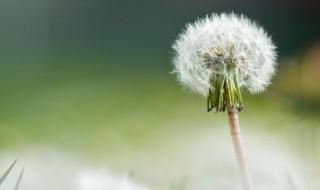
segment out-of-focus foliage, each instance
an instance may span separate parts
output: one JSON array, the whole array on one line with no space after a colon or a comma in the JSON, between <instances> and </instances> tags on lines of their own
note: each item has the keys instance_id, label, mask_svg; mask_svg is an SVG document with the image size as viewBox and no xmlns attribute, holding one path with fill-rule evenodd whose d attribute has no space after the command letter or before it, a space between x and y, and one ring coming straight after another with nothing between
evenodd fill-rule
<instances>
[{"instance_id":1,"label":"out-of-focus foliage","mask_svg":"<svg viewBox=\"0 0 320 190\"><path fill-rule=\"evenodd\" d=\"M316 113L320 113L320 48L320 43L317 42L312 45L308 47L295 57L282 60L285 63L280 67L275 85L276 90L282 95L282 99L278 101L291 104L298 112L311 111Z\"/></svg>"},{"instance_id":2,"label":"out-of-focus foliage","mask_svg":"<svg viewBox=\"0 0 320 190\"><path fill-rule=\"evenodd\" d=\"M0 187L1 185L6 179L15 165L17 161L18 160L14 161L11 165L4 173L1 177L0 180ZM24 168L23 168L20 173L14 188L14 190L18 190L23 176L24 170Z\"/></svg>"}]
</instances>

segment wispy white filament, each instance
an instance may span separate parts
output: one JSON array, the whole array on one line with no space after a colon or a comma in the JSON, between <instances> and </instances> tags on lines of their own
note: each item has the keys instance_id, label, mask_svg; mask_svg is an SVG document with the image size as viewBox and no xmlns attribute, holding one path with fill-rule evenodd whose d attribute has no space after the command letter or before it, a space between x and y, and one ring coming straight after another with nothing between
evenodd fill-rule
<instances>
[{"instance_id":1,"label":"wispy white filament","mask_svg":"<svg viewBox=\"0 0 320 190\"><path fill-rule=\"evenodd\" d=\"M227 64L234 64L238 73L238 79L239 87L247 89L251 93L258 93L264 90L270 83L275 71L276 58L275 47L270 38L262 28L242 15L237 15L232 13L228 14L213 14L203 19L199 19L193 24L188 24L183 32L179 36L173 45L175 55L173 60L174 66L174 71L178 76L180 82L192 90L207 97L209 89L214 90L211 82L216 74L222 74L229 78L231 72L227 68Z\"/></svg>"}]
</instances>

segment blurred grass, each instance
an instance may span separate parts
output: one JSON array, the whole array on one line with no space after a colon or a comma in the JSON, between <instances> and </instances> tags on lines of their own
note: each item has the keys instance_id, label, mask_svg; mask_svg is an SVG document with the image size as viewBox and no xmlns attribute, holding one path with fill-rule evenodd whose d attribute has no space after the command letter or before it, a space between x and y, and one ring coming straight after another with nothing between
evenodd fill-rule
<instances>
[{"instance_id":1,"label":"blurred grass","mask_svg":"<svg viewBox=\"0 0 320 190\"><path fill-rule=\"evenodd\" d=\"M2 108L0 113L1 125L1 146L11 146L20 144L45 142L76 147L82 149L86 147L89 151L99 150L98 146L104 149L111 145L111 149L117 146L114 142L116 134L133 145L147 145L151 139L155 141L181 130L186 130L199 127L201 131L202 125L196 126L198 122L205 123L212 123L213 128L217 120L225 120L224 114L206 113L204 99L184 90L176 82L175 76L171 75L168 70L146 70L130 72L130 68L126 70L107 68L100 66L85 67L80 64L76 67L67 64L53 68L37 69L19 72L19 67L16 72L2 70L0 104ZM273 90L266 94L257 96L245 95L245 111L239 115L244 123L261 123L257 128L276 130L283 127L286 122L298 120L299 116L292 115L284 105L274 99ZM310 118L310 120L316 122L317 118Z\"/></svg>"},{"instance_id":2,"label":"blurred grass","mask_svg":"<svg viewBox=\"0 0 320 190\"><path fill-rule=\"evenodd\" d=\"M183 89L178 84L168 68L161 69L157 68L139 69L125 68L114 68L93 63L92 67L84 66L79 60L79 65L67 64L60 64L54 67L43 67L24 70L20 68L2 68L1 81L2 92L0 96L0 145L2 149L13 149L43 145L51 145L69 152L78 152L97 162L108 163L114 170L131 171L145 181L153 181L154 186L163 183L158 172L170 167L184 171L181 159L199 146L193 145L194 141L202 142L203 134L212 133L212 129L223 131L218 138L225 138L229 141L227 117L225 113L206 112L206 100ZM267 143L271 146L281 146L276 142L281 141L285 146L283 150L287 152L291 151L299 159L313 167L320 169L316 164L320 159L319 140L319 119L316 114L297 113L288 105L281 101L276 90L269 88L266 94L252 96L245 94L244 99L245 109L240 114L240 119L249 155L256 157L264 151L251 152L256 142ZM221 145L226 148L226 152L232 152L231 146ZM254 134L256 139L245 138L250 134ZM201 151L208 151L205 146ZM218 137L212 134L213 139ZM214 148L210 154L214 153Z\"/></svg>"}]
</instances>

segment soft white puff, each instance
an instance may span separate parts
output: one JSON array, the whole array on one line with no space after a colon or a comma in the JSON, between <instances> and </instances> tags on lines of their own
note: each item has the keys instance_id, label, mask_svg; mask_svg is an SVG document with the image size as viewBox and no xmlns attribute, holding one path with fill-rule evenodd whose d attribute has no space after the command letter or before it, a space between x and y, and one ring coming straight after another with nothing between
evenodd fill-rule
<instances>
[{"instance_id":1,"label":"soft white puff","mask_svg":"<svg viewBox=\"0 0 320 190\"><path fill-rule=\"evenodd\" d=\"M202 95L207 97L209 89L214 90L212 83L217 75L220 74L230 77L230 70L227 65L232 63L237 72L239 87L247 89L251 93L258 93L264 91L266 87L270 84L271 79L275 72L276 56L275 47L270 38L262 28L252 21L242 15L237 15L233 13L227 14L213 14L203 19L199 19L193 24L187 24L186 29L180 34L178 38L172 46L175 52L173 60L174 66L174 73L176 73L180 82L192 90Z\"/></svg>"}]
</instances>

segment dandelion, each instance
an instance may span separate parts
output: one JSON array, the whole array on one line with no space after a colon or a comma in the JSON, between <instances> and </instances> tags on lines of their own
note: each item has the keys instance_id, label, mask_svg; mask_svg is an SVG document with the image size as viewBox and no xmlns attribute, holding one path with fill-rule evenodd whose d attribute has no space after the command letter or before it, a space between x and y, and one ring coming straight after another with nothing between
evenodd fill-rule
<instances>
[{"instance_id":1,"label":"dandelion","mask_svg":"<svg viewBox=\"0 0 320 190\"><path fill-rule=\"evenodd\" d=\"M246 91L253 94L263 92L270 83L275 71L276 58L275 47L270 38L262 28L242 15L228 14L213 14L203 19L198 20L193 24L188 24L173 45L175 55L173 60L174 66L174 73L176 73L180 83L197 93L207 98L207 108L208 112L215 108L216 112L228 111L229 123L234 146L242 179L243 185L246 190L252 189L252 184L250 176L241 134L238 117L238 111L242 111L243 103L241 92Z\"/></svg>"}]
</instances>

